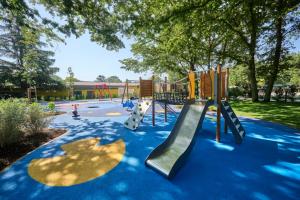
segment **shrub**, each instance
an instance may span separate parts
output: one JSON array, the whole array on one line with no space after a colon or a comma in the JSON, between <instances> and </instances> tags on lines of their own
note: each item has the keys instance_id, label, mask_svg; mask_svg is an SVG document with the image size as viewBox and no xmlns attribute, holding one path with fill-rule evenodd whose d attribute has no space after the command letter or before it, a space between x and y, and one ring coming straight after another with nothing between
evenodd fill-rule
<instances>
[{"instance_id":1,"label":"shrub","mask_svg":"<svg viewBox=\"0 0 300 200\"><path fill-rule=\"evenodd\" d=\"M50 122L50 118L46 118L45 115L45 114L41 105L37 103L33 103L28 106L28 107L26 115L26 122L25 126L28 131L32 134L36 134L42 131L42 129L48 127L48 126Z\"/></svg>"},{"instance_id":2,"label":"shrub","mask_svg":"<svg viewBox=\"0 0 300 200\"><path fill-rule=\"evenodd\" d=\"M55 101L56 100L55 97L49 97L50 102L51 101Z\"/></svg>"},{"instance_id":3,"label":"shrub","mask_svg":"<svg viewBox=\"0 0 300 200\"><path fill-rule=\"evenodd\" d=\"M1 147L18 142L23 135L22 130L24 126L26 118L25 115L26 103L21 99L22 100L13 99L9 99L7 100L1 100L0 103L0 145Z\"/></svg>"},{"instance_id":4,"label":"shrub","mask_svg":"<svg viewBox=\"0 0 300 200\"><path fill-rule=\"evenodd\" d=\"M276 88L274 92L275 92L275 97L273 98L277 101L279 101L283 98L284 94L284 89L281 87L277 87L279 88Z\"/></svg>"},{"instance_id":5,"label":"shrub","mask_svg":"<svg viewBox=\"0 0 300 200\"><path fill-rule=\"evenodd\" d=\"M237 98L235 97L242 96L245 94L245 91L242 89L238 87L231 87L233 88L229 88L228 93L229 91L229 96L232 97Z\"/></svg>"},{"instance_id":6,"label":"shrub","mask_svg":"<svg viewBox=\"0 0 300 200\"><path fill-rule=\"evenodd\" d=\"M297 90L297 87L295 85L291 85L290 87L289 85L288 94L288 98L292 101L290 102L294 102Z\"/></svg>"},{"instance_id":7,"label":"shrub","mask_svg":"<svg viewBox=\"0 0 300 200\"><path fill-rule=\"evenodd\" d=\"M53 102L49 102L47 107L49 108L47 109L51 112L55 112L55 103Z\"/></svg>"}]
</instances>

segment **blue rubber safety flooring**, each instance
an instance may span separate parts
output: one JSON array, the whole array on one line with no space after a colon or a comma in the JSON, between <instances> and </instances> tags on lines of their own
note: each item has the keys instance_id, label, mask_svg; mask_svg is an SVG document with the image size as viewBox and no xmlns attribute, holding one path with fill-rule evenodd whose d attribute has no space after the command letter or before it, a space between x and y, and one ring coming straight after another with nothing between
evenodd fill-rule
<instances>
[{"instance_id":1,"label":"blue rubber safety flooring","mask_svg":"<svg viewBox=\"0 0 300 200\"><path fill-rule=\"evenodd\" d=\"M164 141L170 132L176 120L176 116L168 115L168 122L164 122L163 114L156 115L156 127L151 126L151 114L146 115L144 121L137 131L131 131L123 127L123 123L128 117L124 115L116 117L86 117L72 118L68 113L56 117L51 126L57 128L67 128L68 132L64 135L28 154L0 173L0 199L23 199L69 199L126 200L161 199L165 200L184 199L190 200L195 199L250 199L267 200L300 199L300 131L276 124L241 117L241 122L246 131L246 138L240 146L235 144L231 133L221 135L221 143L215 142L215 133L216 121L210 116L206 116L202 129L197 136L196 143L185 163L174 178L170 180L166 179L144 165L144 160L154 148ZM27 173L28 165L32 159L51 157L65 154L59 146L76 140L91 137L101 137L101 144L110 143L122 138L126 144L126 152L120 164L103 176L81 184L67 187L55 187L47 186L32 179ZM103 107L113 109L121 106L121 103Z\"/></svg>"}]
</instances>

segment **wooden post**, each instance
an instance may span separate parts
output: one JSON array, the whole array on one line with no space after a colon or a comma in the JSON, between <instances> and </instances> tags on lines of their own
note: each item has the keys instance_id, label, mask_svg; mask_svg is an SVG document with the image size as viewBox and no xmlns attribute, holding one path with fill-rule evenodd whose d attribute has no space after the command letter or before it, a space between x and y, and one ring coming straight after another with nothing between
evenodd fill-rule
<instances>
[{"instance_id":1,"label":"wooden post","mask_svg":"<svg viewBox=\"0 0 300 200\"><path fill-rule=\"evenodd\" d=\"M164 105L164 121L167 122L167 104L165 100ZM163 92L167 92L167 77L165 77L164 83L165 91Z\"/></svg>"},{"instance_id":2,"label":"wooden post","mask_svg":"<svg viewBox=\"0 0 300 200\"><path fill-rule=\"evenodd\" d=\"M164 82L164 87L163 92L167 92L167 77L165 77Z\"/></svg>"},{"instance_id":3,"label":"wooden post","mask_svg":"<svg viewBox=\"0 0 300 200\"><path fill-rule=\"evenodd\" d=\"M201 86L202 92L202 98L205 99L206 99L205 92L206 88L205 87L205 80L206 76L205 75L205 71L203 74L203 80L201 80L202 82Z\"/></svg>"},{"instance_id":4,"label":"wooden post","mask_svg":"<svg viewBox=\"0 0 300 200\"><path fill-rule=\"evenodd\" d=\"M195 99L195 72L191 71L190 71L188 76L189 78L189 99L191 100Z\"/></svg>"},{"instance_id":5,"label":"wooden post","mask_svg":"<svg viewBox=\"0 0 300 200\"><path fill-rule=\"evenodd\" d=\"M142 101L142 96L141 93L142 95L141 89L142 91L141 84L142 80L140 76L139 81L140 81L139 88L139 101Z\"/></svg>"},{"instance_id":6,"label":"wooden post","mask_svg":"<svg viewBox=\"0 0 300 200\"><path fill-rule=\"evenodd\" d=\"M229 96L228 91L229 85L228 87L229 83L229 68L227 68L226 71L225 84L225 88L224 86L225 90L225 101L228 101L228 94ZM224 131L226 135L228 132L228 125L224 119Z\"/></svg>"},{"instance_id":7,"label":"wooden post","mask_svg":"<svg viewBox=\"0 0 300 200\"><path fill-rule=\"evenodd\" d=\"M121 103L123 104L125 96L125 93L127 85L127 78L124 86L123 94L122 95L122 99ZM128 95L127 98L128 100Z\"/></svg>"},{"instance_id":8,"label":"wooden post","mask_svg":"<svg viewBox=\"0 0 300 200\"><path fill-rule=\"evenodd\" d=\"M129 86L128 79L126 79L126 96L128 100L129 98L129 91L128 93L129 89Z\"/></svg>"},{"instance_id":9,"label":"wooden post","mask_svg":"<svg viewBox=\"0 0 300 200\"><path fill-rule=\"evenodd\" d=\"M36 86L34 87L35 93L35 101L36 103L38 99L37 98L37 91Z\"/></svg>"},{"instance_id":10,"label":"wooden post","mask_svg":"<svg viewBox=\"0 0 300 200\"><path fill-rule=\"evenodd\" d=\"M219 142L220 142L220 130L221 126L220 122L221 106L221 66L222 65L218 64L217 69L217 87L216 85L217 93L217 98L216 96L217 104L217 122L216 137L216 141Z\"/></svg>"},{"instance_id":11,"label":"wooden post","mask_svg":"<svg viewBox=\"0 0 300 200\"><path fill-rule=\"evenodd\" d=\"M155 126L155 92L154 89L155 91L154 80L154 74L152 77L152 125Z\"/></svg>"}]
</instances>

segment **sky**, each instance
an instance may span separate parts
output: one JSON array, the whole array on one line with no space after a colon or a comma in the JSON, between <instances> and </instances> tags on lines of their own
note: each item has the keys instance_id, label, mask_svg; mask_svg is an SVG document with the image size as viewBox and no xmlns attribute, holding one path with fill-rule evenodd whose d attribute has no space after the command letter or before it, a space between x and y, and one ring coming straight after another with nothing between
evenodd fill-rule
<instances>
[{"instance_id":1,"label":"sky","mask_svg":"<svg viewBox=\"0 0 300 200\"><path fill-rule=\"evenodd\" d=\"M65 40L66 44L60 43L55 45L54 52L55 50L55 62L54 66L60 68L58 75L64 79L67 75L67 71L68 67L71 67L77 79L85 81L94 81L98 75L103 75L107 77L117 75L121 80L125 81L126 79L133 80L138 80L140 76L144 78L148 78L152 75L149 73L135 73L121 69L122 64L118 61L132 56L130 47L133 41L128 39L124 39L125 48L121 49L118 51L109 51L94 42L91 42L88 34L85 34L79 38L72 37Z\"/></svg>"}]
</instances>

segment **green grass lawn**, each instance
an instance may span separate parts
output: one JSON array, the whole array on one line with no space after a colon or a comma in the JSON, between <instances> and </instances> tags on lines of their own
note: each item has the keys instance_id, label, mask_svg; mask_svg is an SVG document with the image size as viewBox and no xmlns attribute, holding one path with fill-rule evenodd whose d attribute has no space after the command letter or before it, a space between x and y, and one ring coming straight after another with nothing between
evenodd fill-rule
<instances>
[{"instance_id":1,"label":"green grass lawn","mask_svg":"<svg viewBox=\"0 0 300 200\"><path fill-rule=\"evenodd\" d=\"M295 128L300 129L300 102L294 103L268 102L270 103L253 103L250 101L230 101L230 103L234 110L236 114L242 116L255 118L278 123L289 126Z\"/></svg>"}]
</instances>

